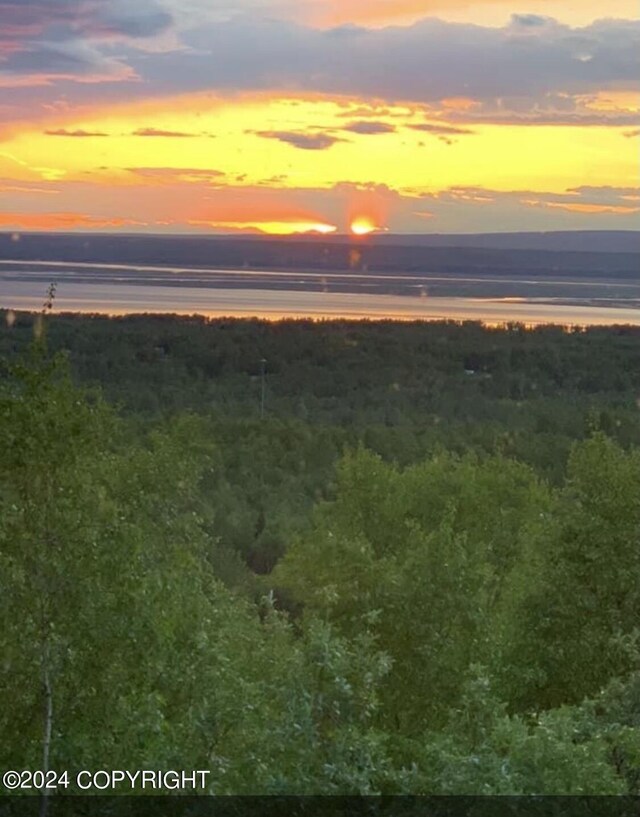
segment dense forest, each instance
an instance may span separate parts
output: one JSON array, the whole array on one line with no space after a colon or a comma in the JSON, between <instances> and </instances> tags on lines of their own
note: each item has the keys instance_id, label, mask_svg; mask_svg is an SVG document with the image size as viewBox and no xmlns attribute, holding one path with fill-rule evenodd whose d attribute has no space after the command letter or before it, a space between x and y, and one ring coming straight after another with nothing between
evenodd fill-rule
<instances>
[{"instance_id":1,"label":"dense forest","mask_svg":"<svg viewBox=\"0 0 640 817\"><path fill-rule=\"evenodd\" d=\"M0 682L0 757L1 768L190 768L211 770L209 792L217 794L640 794L640 328L485 327L474 323L261 322L149 316L117 318L2 313L0 317Z\"/></svg>"}]
</instances>

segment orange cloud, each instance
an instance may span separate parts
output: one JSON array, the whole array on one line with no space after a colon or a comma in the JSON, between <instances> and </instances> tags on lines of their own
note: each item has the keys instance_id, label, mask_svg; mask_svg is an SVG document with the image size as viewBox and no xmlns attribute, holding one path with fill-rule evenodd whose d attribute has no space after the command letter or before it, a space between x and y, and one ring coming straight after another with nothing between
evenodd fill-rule
<instances>
[{"instance_id":1,"label":"orange cloud","mask_svg":"<svg viewBox=\"0 0 640 817\"><path fill-rule=\"evenodd\" d=\"M44 131L45 135L52 136L83 138L104 137L108 136L107 132L99 131L89 131L82 129L67 130L63 128L51 129Z\"/></svg>"},{"instance_id":2,"label":"orange cloud","mask_svg":"<svg viewBox=\"0 0 640 817\"><path fill-rule=\"evenodd\" d=\"M152 127L145 127L143 128L139 128L132 133L131 136L144 137L175 138L193 138L204 135L210 136L210 134L195 133L191 132L169 130Z\"/></svg>"},{"instance_id":3,"label":"orange cloud","mask_svg":"<svg viewBox=\"0 0 640 817\"><path fill-rule=\"evenodd\" d=\"M395 21L410 22L426 17L438 16L445 19L468 20L476 23L481 18L489 24L496 24L507 18L513 7L513 0L441 0L353 0L321 0L310 5L306 15L303 10L305 4L300 3L300 14L307 21L319 26L335 26L346 24L381 25ZM529 0L528 10L583 24L602 16L602 5L594 0L554 0ZM610 0L609 13L614 17L634 19L637 14L637 0Z\"/></svg>"},{"instance_id":4,"label":"orange cloud","mask_svg":"<svg viewBox=\"0 0 640 817\"><path fill-rule=\"evenodd\" d=\"M136 73L128 66L117 63L111 71L98 71L86 75L70 73L51 73L11 74L0 76L0 87L13 89L22 88L31 88L51 86L62 81L73 82L79 85L92 85L119 82L134 82L139 79Z\"/></svg>"},{"instance_id":5,"label":"orange cloud","mask_svg":"<svg viewBox=\"0 0 640 817\"><path fill-rule=\"evenodd\" d=\"M152 184L165 185L178 183L197 184L211 184L218 183L226 174L220 170L206 168L152 167L133 167L125 169L128 173L144 179L145 184Z\"/></svg>"},{"instance_id":6,"label":"orange cloud","mask_svg":"<svg viewBox=\"0 0 640 817\"><path fill-rule=\"evenodd\" d=\"M454 97L441 100L442 107L446 110L466 112L475 108L480 107L478 101L465 97Z\"/></svg>"},{"instance_id":7,"label":"orange cloud","mask_svg":"<svg viewBox=\"0 0 640 817\"><path fill-rule=\"evenodd\" d=\"M100 218L78 213L67 212L65 213L0 213L0 226L9 227L14 229L35 230L48 230L93 228L97 229L108 228L120 228L126 226L146 226L144 222L120 218Z\"/></svg>"},{"instance_id":8,"label":"orange cloud","mask_svg":"<svg viewBox=\"0 0 640 817\"><path fill-rule=\"evenodd\" d=\"M570 212L589 214L610 214L627 215L640 212L640 207L634 207L623 205L614 205L590 203L566 203L550 201L532 200L525 200L523 203L530 206L564 210Z\"/></svg>"},{"instance_id":9,"label":"orange cloud","mask_svg":"<svg viewBox=\"0 0 640 817\"><path fill-rule=\"evenodd\" d=\"M439 6L440 10L446 3L430 0L370 0L364 4L361 0L342 0L338 3L334 0L324 1L314 15L313 23L328 26L335 26L347 23L375 24L390 20L411 17L416 18L430 16Z\"/></svg>"}]
</instances>

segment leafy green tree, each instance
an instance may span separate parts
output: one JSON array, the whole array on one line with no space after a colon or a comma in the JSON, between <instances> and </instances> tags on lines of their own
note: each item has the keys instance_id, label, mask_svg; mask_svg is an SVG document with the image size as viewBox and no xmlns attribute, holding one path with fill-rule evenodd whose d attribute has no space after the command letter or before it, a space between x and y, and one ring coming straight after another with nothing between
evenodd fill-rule
<instances>
[{"instance_id":1,"label":"leafy green tree","mask_svg":"<svg viewBox=\"0 0 640 817\"><path fill-rule=\"evenodd\" d=\"M200 469L185 447L180 428L171 436L157 434L144 446L124 448L117 421L99 398L89 399L72 386L63 361L47 362L42 349L35 349L27 364L16 367L4 382L0 401L2 460L0 471L0 558L5 579L0 610L2 614L2 688L13 691L13 707L2 710L4 750L27 767L71 767L75 764L169 761L180 757L179 747L189 746L198 758L211 738L198 720L209 695L205 670L212 658L206 642L217 623L233 621L234 601L211 577L194 489Z\"/></svg>"},{"instance_id":2,"label":"leafy green tree","mask_svg":"<svg viewBox=\"0 0 640 817\"><path fill-rule=\"evenodd\" d=\"M483 462L441 454L418 466L401 471L365 451L347 456L340 465L336 501L318 507L313 532L293 545L272 577L312 614L323 616L351 636L364 631L373 633L394 661L384 689L385 722L408 732L436 724L459 693L461 680L471 661L490 660L494 651L491 622L505 578L518 559L520 536L548 504L548 492L525 467L500 459Z\"/></svg>"},{"instance_id":3,"label":"leafy green tree","mask_svg":"<svg viewBox=\"0 0 640 817\"><path fill-rule=\"evenodd\" d=\"M199 421L188 417L132 447L117 420L98 398L89 399L72 385L63 361L48 362L40 349L26 362L7 374L0 399L2 466L0 473L0 563L4 587L0 602L0 686L13 703L1 711L1 763L25 768L188 767L211 770L211 790L219 793L302 792L373 792L393 776L382 738L373 727L379 682L389 666L365 636L349 641L335 635L327 625L310 622L301 636L269 605L262 611L225 589L212 573L206 514L198 486L209 461L202 458Z\"/></svg>"},{"instance_id":4,"label":"leafy green tree","mask_svg":"<svg viewBox=\"0 0 640 817\"><path fill-rule=\"evenodd\" d=\"M600 432L583 443L576 444L570 457L567 484L558 494L557 507L542 520L513 576L511 596L503 611L504 643L502 673L506 683L506 696L516 708L539 710L577 701L599 692L612 677L623 675L633 667L625 639L637 631L640 614L640 551L637 544L640 527L640 455L637 450L626 452Z\"/></svg>"},{"instance_id":5,"label":"leafy green tree","mask_svg":"<svg viewBox=\"0 0 640 817\"><path fill-rule=\"evenodd\" d=\"M598 721L591 701L580 707L561 707L530 719L507 715L506 705L499 702L485 673L475 667L465 685L459 704L452 710L446 727L439 733L427 734L413 752L420 770L422 793L449 795L614 795L630 793L625 777L613 761L612 745L638 745L638 734L632 735L628 729L625 735Z\"/></svg>"}]
</instances>

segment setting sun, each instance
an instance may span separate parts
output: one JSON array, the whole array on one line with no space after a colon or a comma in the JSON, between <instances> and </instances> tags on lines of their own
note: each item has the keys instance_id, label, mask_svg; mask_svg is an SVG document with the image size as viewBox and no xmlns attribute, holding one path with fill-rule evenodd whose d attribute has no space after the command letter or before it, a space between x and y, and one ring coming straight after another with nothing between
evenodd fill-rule
<instances>
[{"instance_id":1,"label":"setting sun","mask_svg":"<svg viewBox=\"0 0 640 817\"><path fill-rule=\"evenodd\" d=\"M351 222L350 229L353 234L359 236L363 236L378 231L380 228L373 223L370 218L360 217Z\"/></svg>"}]
</instances>

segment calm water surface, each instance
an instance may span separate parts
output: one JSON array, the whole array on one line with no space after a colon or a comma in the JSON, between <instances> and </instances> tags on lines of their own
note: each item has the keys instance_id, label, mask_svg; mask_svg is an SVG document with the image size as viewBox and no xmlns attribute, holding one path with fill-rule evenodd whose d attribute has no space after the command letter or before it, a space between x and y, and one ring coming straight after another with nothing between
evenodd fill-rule
<instances>
[{"instance_id":1,"label":"calm water surface","mask_svg":"<svg viewBox=\"0 0 640 817\"><path fill-rule=\"evenodd\" d=\"M41 310L49 282L57 281L55 311L112 314L157 313L196 314L211 316L282 318L286 317L430 320L478 320L493 324L515 321L531 324L548 323L589 325L602 324L640 324L640 281L556 280L546 278L520 279L506 276L382 275L359 273L286 272L245 270L215 270L117 265L0 261L0 307L27 310Z\"/></svg>"}]
</instances>

